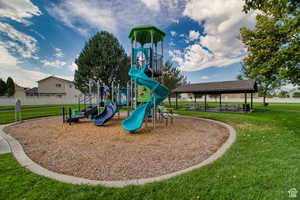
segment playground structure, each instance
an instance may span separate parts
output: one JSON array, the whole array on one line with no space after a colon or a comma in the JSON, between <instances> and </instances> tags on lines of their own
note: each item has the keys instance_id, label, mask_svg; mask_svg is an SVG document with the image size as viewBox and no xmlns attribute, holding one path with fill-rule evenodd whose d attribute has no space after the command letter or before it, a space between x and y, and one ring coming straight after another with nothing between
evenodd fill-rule
<instances>
[{"instance_id":1,"label":"playground structure","mask_svg":"<svg viewBox=\"0 0 300 200\"><path fill-rule=\"evenodd\" d=\"M134 89L136 95L138 94L137 89L139 85L145 86L150 89L152 93L152 97L147 102L143 104L138 106L138 97L134 98L135 102L131 104L131 111L130 115L126 119L122 121L122 127L128 131L133 132L141 128L145 120L151 118L154 128L157 118L157 108L169 94L169 90L157 80L162 76L163 56L163 41L165 33L153 26L140 26L132 29L129 35L129 39L131 40L132 49L131 56L131 67L128 74L131 78L131 89ZM158 47L160 43L160 55L158 52Z\"/></svg>"},{"instance_id":2,"label":"playground structure","mask_svg":"<svg viewBox=\"0 0 300 200\"><path fill-rule=\"evenodd\" d=\"M70 107L67 112L63 107L63 122L66 122L70 124L73 122L79 122L79 120L85 118L93 120L95 125L99 126L103 125L113 117L117 113L119 113L119 107L123 106L128 104L127 100L128 96L127 97L127 92L130 88L120 88L119 85L115 88L113 82L110 88L100 82L102 81L96 81L89 80L89 86L88 93L78 97L78 109L72 111ZM95 93L92 92L93 84L97 88ZM84 109L80 108L83 103ZM98 112L102 110L102 112Z\"/></svg>"},{"instance_id":3,"label":"playground structure","mask_svg":"<svg viewBox=\"0 0 300 200\"><path fill-rule=\"evenodd\" d=\"M169 90L161 82L163 62L163 41L165 33L153 26L140 26L132 29L129 35L129 39L131 40L131 67L128 73L131 79L127 84L125 88L120 88L120 86L113 83L109 86L104 85L100 80L94 81L90 80L89 83L88 93L78 97L78 109L72 111L71 107L67 112L63 108L63 121L68 123L77 122L81 119L85 118L93 120L94 124L97 126L101 126L114 117L117 112L120 115L119 111L121 106L128 106L127 118L122 121L122 127L129 132L133 132L141 128L144 122L148 123L151 122L154 129L157 121L165 120L168 126L168 121L173 122L173 114L160 105L169 94ZM92 92L92 87L96 85L97 90L96 94ZM80 104L84 103L84 109L81 110ZM96 102L95 105L91 102Z\"/></svg>"}]
</instances>

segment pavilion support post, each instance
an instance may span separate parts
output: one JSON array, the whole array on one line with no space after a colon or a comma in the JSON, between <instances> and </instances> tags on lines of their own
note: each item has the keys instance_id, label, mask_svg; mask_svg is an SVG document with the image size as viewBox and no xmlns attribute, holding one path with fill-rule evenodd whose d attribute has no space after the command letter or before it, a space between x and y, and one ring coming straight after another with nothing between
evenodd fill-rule
<instances>
[{"instance_id":1,"label":"pavilion support post","mask_svg":"<svg viewBox=\"0 0 300 200\"><path fill-rule=\"evenodd\" d=\"M244 104L244 111L248 110L247 109L246 105L247 103L247 93L245 91L244 95L245 99Z\"/></svg>"},{"instance_id":2,"label":"pavilion support post","mask_svg":"<svg viewBox=\"0 0 300 200\"><path fill-rule=\"evenodd\" d=\"M222 94L220 94L219 99L219 108L221 112L222 104Z\"/></svg>"},{"instance_id":3,"label":"pavilion support post","mask_svg":"<svg viewBox=\"0 0 300 200\"><path fill-rule=\"evenodd\" d=\"M178 93L175 93L175 100L176 98L175 105L175 109L178 109Z\"/></svg>"},{"instance_id":4,"label":"pavilion support post","mask_svg":"<svg viewBox=\"0 0 300 200\"><path fill-rule=\"evenodd\" d=\"M251 92L251 102L250 107L252 111L253 108L253 92Z\"/></svg>"},{"instance_id":5,"label":"pavilion support post","mask_svg":"<svg viewBox=\"0 0 300 200\"><path fill-rule=\"evenodd\" d=\"M207 95L205 94L204 102L205 104L205 112L207 109Z\"/></svg>"},{"instance_id":6,"label":"pavilion support post","mask_svg":"<svg viewBox=\"0 0 300 200\"><path fill-rule=\"evenodd\" d=\"M196 94L194 94L194 102L196 105Z\"/></svg>"}]
</instances>

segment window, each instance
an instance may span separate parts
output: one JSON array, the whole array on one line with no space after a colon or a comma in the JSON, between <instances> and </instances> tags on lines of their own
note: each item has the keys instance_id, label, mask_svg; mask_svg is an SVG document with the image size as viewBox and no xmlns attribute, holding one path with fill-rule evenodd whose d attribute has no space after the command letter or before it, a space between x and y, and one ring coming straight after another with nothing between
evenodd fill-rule
<instances>
[{"instance_id":1,"label":"window","mask_svg":"<svg viewBox=\"0 0 300 200\"><path fill-rule=\"evenodd\" d=\"M57 88L61 88L61 84L59 83L57 83L56 86Z\"/></svg>"},{"instance_id":2,"label":"window","mask_svg":"<svg viewBox=\"0 0 300 200\"><path fill-rule=\"evenodd\" d=\"M71 89L73 87L71 83L69 86Z\"/></svg>"}]
</instances>

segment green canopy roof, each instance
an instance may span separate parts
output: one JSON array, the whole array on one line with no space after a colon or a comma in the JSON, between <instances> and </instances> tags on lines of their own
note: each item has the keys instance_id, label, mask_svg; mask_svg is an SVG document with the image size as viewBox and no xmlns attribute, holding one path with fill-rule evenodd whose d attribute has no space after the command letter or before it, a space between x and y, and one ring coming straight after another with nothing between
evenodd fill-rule
<instances>
[{"instance_id":1,"label":"green canopy roof","mask_svg":"<svg viewBox=\"0 0 300 200\"><path fill-rule=\"evenodd\" d=\"M156 44L160 41L163 41L163 39L165 35L165 33L156 27L154 26L149 25L145 26L140 26L133 28L130 32L129 37L131 41L134 41L136 37L136 41L143 45L147 43L151 43L151 33L153 36L153 43Z\"/></svg>"}]
</instances>

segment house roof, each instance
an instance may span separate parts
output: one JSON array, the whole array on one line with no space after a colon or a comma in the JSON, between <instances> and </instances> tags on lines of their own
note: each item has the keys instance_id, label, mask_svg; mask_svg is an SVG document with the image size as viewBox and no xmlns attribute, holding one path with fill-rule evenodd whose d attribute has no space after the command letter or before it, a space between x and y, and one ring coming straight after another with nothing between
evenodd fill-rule
<instances>
[{"instance_id":1,"label":"house roof","mask_svg":"<svg viewBox=\"0 0 300 200\"><path fill-rule=\"evenodd\" d=\"M52 78L63 81L71 83L73 83L75 82L65 79L54 76L50 76L48 77L47 77L43 79L37 81L38 83L46 80Z\"/></svg>"},{"instance_id":2,"label":"house roof","mask_svg":"<svg viewBox=\"0 0 300 200\"><path fill-rule=\"evenodd\" d=\"M246 93L257 92L257 88L256 81L252 79L248 80L240 80L230 81L216 82L198 83L181 86L173 90L174 93L191 93L208 94L212 94L233 93Z\"/></svg>"},{"instance_id":3,"label":"house roof","mask_svg":"<svg viewBox=\"0 0 300 200\"><path fill-rule=\"evenodd\" d=\"M27 90L29 88L23 87L15 83L15 89L20 91Z\"/></svg>"}]
</instances>

